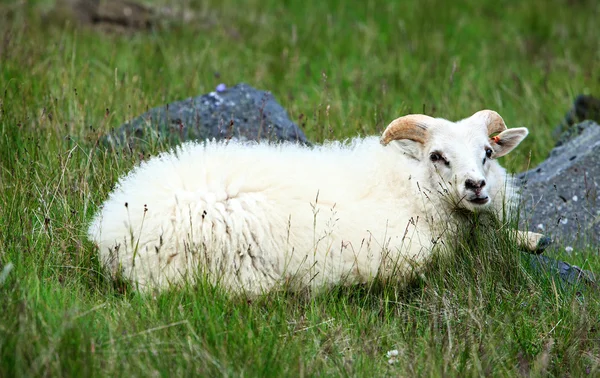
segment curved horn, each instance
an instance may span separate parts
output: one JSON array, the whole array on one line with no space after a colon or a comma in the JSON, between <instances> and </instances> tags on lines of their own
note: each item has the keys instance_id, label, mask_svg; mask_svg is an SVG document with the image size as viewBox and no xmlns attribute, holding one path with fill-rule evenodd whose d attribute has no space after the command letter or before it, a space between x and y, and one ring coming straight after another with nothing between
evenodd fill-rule
<instances>
[{"instance_id":1,"label":"curved horn","mask_svg":"<svg viewBox=\"0 0 600 378\"><path fill-rule=\"evenodd\" d=\"M434 118L420 114L411 114L396 119L389 124L383 133L380 141L382 145L386 145L390 142L394 140L409 139L424 144L428 137L427 132L428 126Z\"/></svg>"},{"instance_id":2,"label":"curved horn","mask_svg":"<svg viewBox=\"0 0 600 378\"><path fill-rule=\"evenodd\" d=\"M488 130L488 136L497 133L499 133L507 129L503 119L497 112L490 110L482 110L474 114L475 117L479 117L484 120Z\"/></svg>"}]
</instances>

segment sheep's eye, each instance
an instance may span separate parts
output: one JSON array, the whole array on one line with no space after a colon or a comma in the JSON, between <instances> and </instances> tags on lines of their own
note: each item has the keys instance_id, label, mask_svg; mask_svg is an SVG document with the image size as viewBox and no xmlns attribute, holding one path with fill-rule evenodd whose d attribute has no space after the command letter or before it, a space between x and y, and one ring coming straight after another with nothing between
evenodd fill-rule
<instances>
[{"instance_id":1,"label":"sheep's eye","mask_svg":"<svg viewBox=\"0 0 600 378\"><path fill-rule=\"evenodd\" d=\"M487 150L486 148L486 157L489 158L490 158L493 152L492 149L488 148Z\"/></svg>"},{"instance_id":2,"label":"sheep's eye","mask_svg":"<svg viewBox=\"0 0 600 378\"><path fill-rule=\"evenodd\" d=\"M450 166L450 162L443 158L441 154L437 152L434 152L430 154L430 160L435 163L435 162L442 161L446 166Z\"/></svg>"}]
</instances>

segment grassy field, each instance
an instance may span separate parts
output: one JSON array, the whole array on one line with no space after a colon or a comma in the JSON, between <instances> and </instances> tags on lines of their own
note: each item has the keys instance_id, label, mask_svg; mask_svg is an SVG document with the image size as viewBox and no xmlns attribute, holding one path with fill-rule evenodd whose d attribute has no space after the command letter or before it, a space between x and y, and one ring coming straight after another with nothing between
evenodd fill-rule
<instances>
[{"instance_id":1,"label":"grassy field","mask_svg":"<svg viewBox=\"0 0 600 378\"><path fill-rule=\"evenodd\" d=\"M529 268L505 234L461 239L452 262L434 262L424 278L406 285L378 281L366 287L338 288L313 298L302 294L274 293L258 299L233 298L204 283L148 298L113 287L98 263L93 246L84 238L87 223L118 177L140 161L139 153L115 155L94 146L100 134L155 106L211 91L218 83L245 83L271 91L314 142L380 132L392 118L413 111L456 120L487 107L499 112L510 127L527 126L531 136L501 163L516 172L543 161L553 145L552 132L579 93L600 95L600 2L583 0L471 1L364 1L355 6L339 1L257 1L211 0L186 4L196 18L189 22L167 22L158 30L134 33L104 33L94 29L73 27L39 16L52 7L49 1L0 3L0 376L403 376L600 376L600 293L580 287L567 286ZM600 252L598 248L557 256L600 272Z\"/></svg>"}]
</instances>

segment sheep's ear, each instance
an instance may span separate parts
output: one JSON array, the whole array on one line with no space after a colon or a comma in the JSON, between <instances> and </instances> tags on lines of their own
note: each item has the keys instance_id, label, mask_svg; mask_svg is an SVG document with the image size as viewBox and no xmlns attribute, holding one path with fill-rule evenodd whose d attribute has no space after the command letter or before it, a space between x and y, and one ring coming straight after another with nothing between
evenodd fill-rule
<instances>
[{"instance_id":1,"label":"sheep's ear","mask_svg":"<svg viewBox=\"0 0 600 378\"><path fill-rule=\"evenodd\" d=\"M490 138L491 145L494 151L494 157L500 157L505 155L512 151L528 134L528 128L512 128L506 130L495 136Z\"/></svg>"},{"instance_id":2,"label":"sheep's ear","mask_svg":"<svg viewBox=\"0 0 600 378\"><path fill-rule=\"evenodd\" d=\"M398 147L401 153L413 159L420 161L422 155L423 145L407 139L401 140L395 140L396 147Z\"/></svg>"}]
</instances>

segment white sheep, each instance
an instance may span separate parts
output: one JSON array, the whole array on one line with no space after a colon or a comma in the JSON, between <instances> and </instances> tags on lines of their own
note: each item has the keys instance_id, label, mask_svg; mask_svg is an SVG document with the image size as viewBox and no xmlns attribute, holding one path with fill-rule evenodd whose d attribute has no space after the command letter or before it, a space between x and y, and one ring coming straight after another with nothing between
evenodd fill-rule
<instances>
[{"instance_id":1,"label":"white sheep","mask_svg":"<svg viewBox=\"0 0 600 378\"><path fill-rule=\"evenodd\" d=\"M517 198L512 181L496 160L516 147L529 134L526 128L507 129L501 117L494 111L484 110L456 123L423 115L408 115L394 120L380 137L357 138L345 143L335 142L313 147L289 144L222 142L185 143L174 150L150 159L122 178L93 220L87 234L98 245L100 257L113 274L130 279L139 290L162 289L185 281L192 282L200 275L234 293L256 294L281 287L317 289L340 283L348 284L366 282L378 275L401 279L416 273L444 243L440 243L462 218L453 216L457 209L495 212L501 217L509 216ZM534 251L542 235L530 233L518 233L523 245Z\"/></svg>"}]
</instances>

